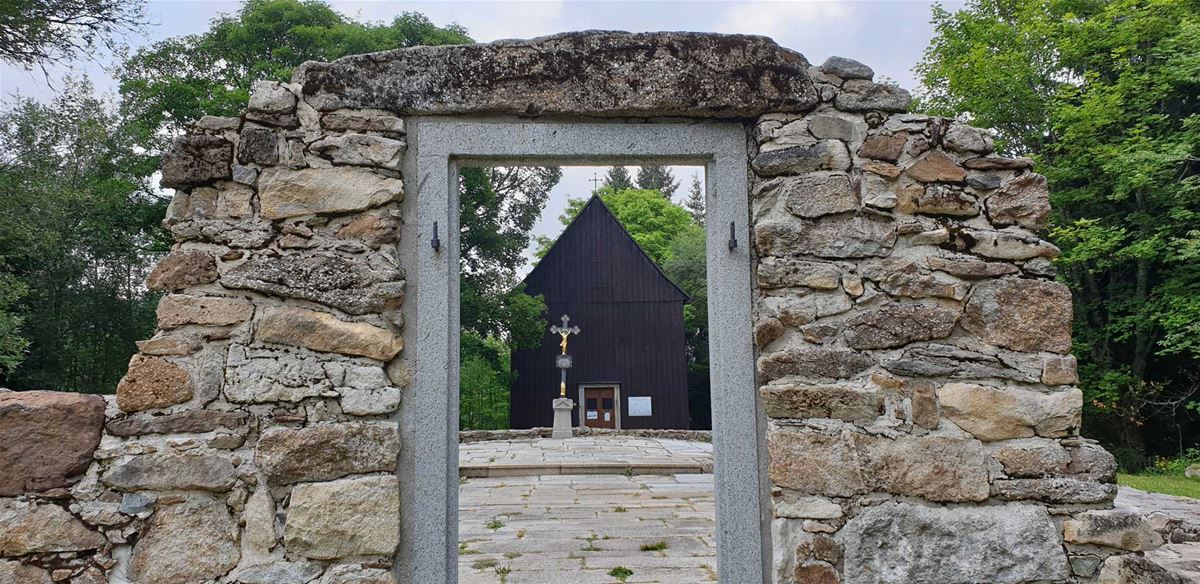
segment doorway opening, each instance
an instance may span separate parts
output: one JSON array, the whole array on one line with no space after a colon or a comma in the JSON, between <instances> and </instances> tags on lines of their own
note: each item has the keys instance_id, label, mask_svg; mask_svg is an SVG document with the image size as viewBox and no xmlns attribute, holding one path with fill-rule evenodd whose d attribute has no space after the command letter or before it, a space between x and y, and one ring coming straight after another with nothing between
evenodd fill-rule
<instances>
[{"instance_id":1,"label":"doorway opening","mask_svg":"<svg viewBox=\"0 0 1200 584\"><path fill-rule=\"evenodd\" d=\"M680 485L677 491L712 489L717 523L712 528L717 560L694 559L692 566L705 574L697 581L767 581L769 560L769 503L763 451L763 418L758 410L750 329L750 268L744 127L727 123L657 123L651 124L414 119L409 124L408 176L417 177L413 203L416 279L414 323L422 339L414 354L414 387L461 387L462 312L467 306L460 283L461 236L470 233L461 222L459 188L470 169L577 165L700 166L706 208L701 242L712 347L710 376L713 388L711 412L714 486ZM459 391L413 393L402 412L401 429L412 434L402 441L401 473L413 473L413 480L431 487L402 495L401 576L411 574L427 581L507 581L518 567L501 562L523 558L531 530L513 530L510 550L492 558L472 547L472 533L459 520ZM588 389L612 389L610 417L626 431L641 417L652 417L669 404L650 395L638 395L632 383L606 376L583 376L537 386L559 396L577 397L571 426L591 432L616 431L589 428L577 419L581 411L586 422ZM604 550L602 530L569 540L581 550L564 549L562 560L580 567L589 563L570 554L607 551L609 559L589 564L620 580L638 570L625 557L649 570L655 566L637 556L662 557L672 541L639 542L633 550ZM629 507L603 499L604 488L590 494L575 492L544 493L543 503L559 496L570 510L586 499L608 508L609 517L629 513ZM568 485L591 464L566 451L554 477L534 477L546 484ZM614 260L606 264L578 263L572 273L605 275L608 288L619 292L631 287L612 271L628 263ZM520 511L514 507L469 527L495 533L506 529ZM527 509L536 492L515 493L517 477L498 482L493 493L516 497L515 506ZM570 225L587 215L613 215L602 197L592 197L581 203ZM545 325L562 316L561 329L583 328L578 305L571 306L577 315L547 309ZM562 336L561 352L569 356L586 336L568 332ZM570 233L569 225L537 264L543 266ZM595 393L597 422L604 415L606 395ZM575 291L585 296L605 287L580 282ZM678 428L691 428L692 415L685 406ZM541 534L562 546L562 533ZM463 494L463 507L480 502ZM510 424L522 408L509 407ZM496 477L464 474L466 481ZM438 422L444 422L441 440L436 437ZM629 479L623 472L605 480ZM637 254L648 255L641 245L634 245ZM519 351L509 354L515 365ZM652 484L638 490L654 492ZM662 580L679 581L665 573Z\"/></svg>"},{"instance_id":2,"label":"doorway opening","mask_svg":"<svg viewBox=\"0 0 1200 584\"><path fill-rule=\"evenodd\" d=\"M712 449L708 415L693 416L691 400L708 406L708 379L690 373L708 369L703 167L643 164L636 166L500 167L459 169L460 405L459 582L547 581L562 578L608 579L622 575L646 582L710 583L717 577Z\"/></svg>"}]
</instances>

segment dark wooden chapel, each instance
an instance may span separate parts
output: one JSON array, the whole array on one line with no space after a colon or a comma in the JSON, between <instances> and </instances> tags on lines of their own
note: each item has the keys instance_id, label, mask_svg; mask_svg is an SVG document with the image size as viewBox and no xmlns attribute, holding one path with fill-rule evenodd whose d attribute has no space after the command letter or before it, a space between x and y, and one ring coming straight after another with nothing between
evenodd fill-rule
<instances>
[{"instance_id":1,"label":"dark wooden chapel","mask_svg":"<svg viewBox=\"0 0 1200 584\"><path fill-rule=\"evenodd\" d=\"M568 351L574 361L567 373L567 395L576 402L572 425L589 427L623 429L688 429L689 421L686 356L683 307L689 296L672 283L622 226L599 197L593 196L524 280L526 293L544 296L549 324L559 325L562 314L570 317L569 325L580 327L581 333L569 337ZM552 425L552 400L559 396L560 372L555 363L560 350L561 337L547 328L541 348L513 352L511 366L516 376L510 392L512 428L548 427Z\"/></svg>"}]
</instances>

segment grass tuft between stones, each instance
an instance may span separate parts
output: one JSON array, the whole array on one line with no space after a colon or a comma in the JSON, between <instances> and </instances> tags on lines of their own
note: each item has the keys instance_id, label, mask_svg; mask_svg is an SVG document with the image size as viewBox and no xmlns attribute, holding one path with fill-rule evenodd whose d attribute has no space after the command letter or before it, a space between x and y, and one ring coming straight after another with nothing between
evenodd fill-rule
<instances>
[{"instance_id":1,"label":"grass tuft between stones","mask_svg":"<svg viewBox=\"0 0 1200 584\"><path fill-rule=\"evenodd\" d=\"M623 566L616 566L608 574L621 582L625 582L627 578L635 574L632 570Z\"/></svg>"}]
</instances>

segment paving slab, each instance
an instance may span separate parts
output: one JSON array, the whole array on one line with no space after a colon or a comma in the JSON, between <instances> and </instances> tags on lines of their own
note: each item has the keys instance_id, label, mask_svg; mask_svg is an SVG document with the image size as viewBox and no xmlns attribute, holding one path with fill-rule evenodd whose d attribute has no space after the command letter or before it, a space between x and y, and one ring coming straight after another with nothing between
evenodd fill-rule
<instances>
[{"instance_id":1,"label":"paving slab","mask_svg":"<svg viewBox=\"0 0 1200 584\"><path fill-rule=\"evenodd\" d=\"M531 439L486 441L461 444L459 449L460 475L466 477L502 477L564 475L574 476L600 474L669 475L712 472L712 443L670 439L623 436L577 437L559 440L545 438Z\"/></svg>"},{"instance_id":2,"label":"paving slab","mask_svg":"<svg viewBox=\"0 0 1200 584\"><path fill-rule=\"evenodd\" d=\"M713 474L621 475L564 475L467 478L460 486L459 583L464 584L619 583L609 572L620 566L632 571L625 584L655 583L694 584L716 582L715 513Z\"/></svg>"}]
</instances>

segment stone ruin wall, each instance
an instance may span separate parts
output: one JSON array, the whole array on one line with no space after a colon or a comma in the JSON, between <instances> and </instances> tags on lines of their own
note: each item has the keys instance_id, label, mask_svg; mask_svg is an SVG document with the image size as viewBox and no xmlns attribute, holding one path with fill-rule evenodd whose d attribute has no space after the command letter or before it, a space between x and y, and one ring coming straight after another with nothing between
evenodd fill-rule
<instances>
[{"instance_id":1,"label":"stone ruin wall","mask_svg":"<svg viewBox=\"0 0 1200 584\"><path fill-rule=\"evenodd\" d=\"M751 144L756 339L761 400L768 419L776 582L1133 582L1142 559L1161 539L1143 519L1107 510L1116 492L1114 459L1080 434L1081 398L1070 353L1070 293L1052 278L1056 248L1039 238L1050 214L1045 179L1031 171L1032 162L993 156L989 134L949 120L905 113L910 95L892 85L876 84L868 67L837 57L818 68L756 37L693 36L722 43L731 38L776 55L782 51L796 69L780 83L781 100L738 96L752 110L704 109L695 103L665 105L651 90L537 113L743 118ZM158 307L159 331L141 344L114 398L42 392L0 394L0 582L388 584L398 540L397 411L411 379L404 361L405 264L398 247L404 186L399 166L406 147L403 114L362 106L374 98L352 86L338 86L327 64L297 71L297 83L258 83L241 118L203 117L164 159L163 185L177 190L165 221L178 242L147 283L166 293ZM474 107L460 94L434 105L447 113L530 113L517 96ZM671 36L584 33L556 38L679 43ZM755 74L780 79L779 67L757 67ZM516 87L557 83L527 76ZM468 56L488 63L486 44Z\"/></svg>"}]
</instances>

